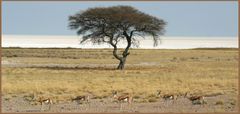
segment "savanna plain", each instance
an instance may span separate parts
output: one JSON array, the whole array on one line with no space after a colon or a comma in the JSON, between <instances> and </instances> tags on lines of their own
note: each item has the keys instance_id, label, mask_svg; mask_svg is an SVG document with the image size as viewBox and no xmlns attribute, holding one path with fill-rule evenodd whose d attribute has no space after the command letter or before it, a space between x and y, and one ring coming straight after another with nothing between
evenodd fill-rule
<instances>
[{"instance_id":1,"label":"savanna plain","mask_svg":"<svg viewBox=\"0 0 240 114\"><path fill-rule=\"evenodd\" d=\"M86 49L64 48L2 48L2 112L238 112L238 106L237 98L238 94L238 49L225 49L223 48L215 49L131 49L124 70L115 70L119 62L113 57L111 49ZM129 93L133 98L133 102L129 104L125 102L120 103L117 99L114 99L112 94L115 90L119 94ZM204 96L204 103L193 103L183 95L188 92L192 95ZM41 106L37 99L43 97L51 98L54 103L50 106L47 104ZM89 96L89 101L72 101L78 96L85 96ZM178 96L177 99L164 99L163 95L173 95ZM161 91L160 95L157 93Z\"/></svg>"}]
</instances>

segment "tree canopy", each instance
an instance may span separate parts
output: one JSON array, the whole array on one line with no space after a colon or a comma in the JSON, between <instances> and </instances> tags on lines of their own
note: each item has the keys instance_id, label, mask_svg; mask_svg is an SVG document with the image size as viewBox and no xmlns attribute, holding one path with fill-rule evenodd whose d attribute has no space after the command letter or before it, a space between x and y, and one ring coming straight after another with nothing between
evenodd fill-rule
<instances>
[{"instance_id":1,"label":"tree canopy","mask_svg":"<svg viewBox=\"0 0 240 114\"><path fill-rule=\"evenodd\" d=\"M123 69L125 62L126 58L129 54L128 50L132 45L137 46L139 45L139 36L144 38L147 36L152 36L154 44L152 45L157 46L160 39L160 35L164 34L164 28L167 23L163 20L158 18L147 14L140 11L130 6L113 6L111 7L100 7L90 8L84 11L81 11L72 16L69 17L69 25L70 29L77 30L77 35L83 35L81 43L88 41L90 41L95 44L108 43L114 47L113 55L121 62L123 62L123 66L119 66L118 69ZM127 45L124 51L120 57L117 53L117 43L122 40L127 40Z\"/></svg>"}]
</instances>

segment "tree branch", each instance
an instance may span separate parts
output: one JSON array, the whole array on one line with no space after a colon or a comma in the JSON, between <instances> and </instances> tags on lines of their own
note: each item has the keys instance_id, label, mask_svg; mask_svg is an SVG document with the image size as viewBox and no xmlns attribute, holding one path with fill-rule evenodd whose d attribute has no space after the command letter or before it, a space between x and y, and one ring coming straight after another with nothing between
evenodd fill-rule
<instances>
[{"instance_id":1,"label":"tree branch","mask_svg":"<svg viewBox=\"0 0 240 114\"><path fill-rule=\"evenodd\" d=\"M131 38L133 36L130 37L125 30L123 33L123 35L126 37L128 45L127 46L122 54L124 58L125 57L127 56L131 53L128 53L128 51L131 45Z\"/></svg>"},{"instance_id":2,"label":"tree branch","mask_svg":"<svg viewBox=\"0 0 240 114\"><path fill-rule=\"evenodd\" d=\"M113 53L114 57L121 61L123 59L117 55L117 45L113 43L113 38L110 38L109 44L110 43L114 48Z\"/></svg>"}]
</instances>

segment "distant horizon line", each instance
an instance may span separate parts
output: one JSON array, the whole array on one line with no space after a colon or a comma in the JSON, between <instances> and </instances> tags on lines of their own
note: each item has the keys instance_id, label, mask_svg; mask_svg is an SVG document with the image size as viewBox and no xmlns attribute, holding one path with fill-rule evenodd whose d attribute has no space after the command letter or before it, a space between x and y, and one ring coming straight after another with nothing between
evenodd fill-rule
<instances>
[{"instance_id":1,"label":"distant horizon line","mask_svg":"<svg viewBox=\"0 0 240 114\"><path fill-rule=\"evenodd\" d=\"M195 48L132 48L130 49L139 50L182 50L182 49L186 50L190 50L195 49L193 50L198 49L206 49L211 50L216 49L214 50L220 49L224 49L228 50L233 49L240 49L237 47L197 47ZM17 48L22 49L20 48L27 49L40 49L38 48L45 49L111 49L114 47L108 48L86 48L70 47L22 47L19 46L15 47L0 47L3 48L9 48L7 49L12 48L19 49ZM120 49L125 49L123 48L117 48Z\"/></svg>"},{"instance_id":2,"label":"distant horizon line","mask_svg":"<svg viewBox=\"0 0 240 114\"><path fill-rule=\"evenodd\" d=\"M49 34L50 35L42 34L0 34L3 36L77 36L78 37L82 35L59 35L55 34L57 35ZM234 36L189 36L181 35L183 36L178 35L180 36L176 35L163 35L159 37L231 37L238 38L238 35Z\"/></svg>"}]
</instances>

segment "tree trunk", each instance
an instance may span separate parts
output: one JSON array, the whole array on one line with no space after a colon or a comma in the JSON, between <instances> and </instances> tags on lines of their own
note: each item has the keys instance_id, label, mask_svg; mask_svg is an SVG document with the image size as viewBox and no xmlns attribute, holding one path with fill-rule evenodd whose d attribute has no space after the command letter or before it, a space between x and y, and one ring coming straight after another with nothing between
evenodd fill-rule
<instances>
[{"instance_id":1,"label":"tree trunk","mask_svg":"<svg viewBox=\"0 0 240 114\"><path fill-rule=\"evenodd\" d=\"M128 52L131 45L131 42L132 32L130 36L128 35L126 31L125 30L123 34L125 35L125 36L127 40L128 44L126 48L125 49L122 54L122 58L118 60L120 61L120 62L117 68L119 70L123 70L125 65L126 60L127 56L131 53Z\"/></svg>"},{"instance_id":2,"label":"tree trunk","mask_svg":"<svg viewBox=\"0 0 240 114\"><path fill-rule=\"evenodd\" d=\"M109 42L114 48L113 53L114 57L120 61L120 62L117 68L119 70L123 70L125 66L126 59L127 57L130 53L128 52L131 45L131 38L133 33L132 31L130 37L125 30L123 33L126 38L126 39L128 43L127 47L125 49L122 54L122 57L118 56L117 51L117 42L118 42L117 40L114 44L113 41L113 37L114 36L110 37L110 41Z\"/></svg>"},{"instance_id":3,"label":"tree trunk","mask_svg":"<svg viewBox=\"0 0 240 114\"><path fill-rule=\"evenodd\" d=\"M124 69L127 56L125 57L124 57L121 59L119 64L117 68L119 70L123 70Z\"/></svg>"}]
</instances>

